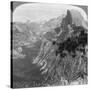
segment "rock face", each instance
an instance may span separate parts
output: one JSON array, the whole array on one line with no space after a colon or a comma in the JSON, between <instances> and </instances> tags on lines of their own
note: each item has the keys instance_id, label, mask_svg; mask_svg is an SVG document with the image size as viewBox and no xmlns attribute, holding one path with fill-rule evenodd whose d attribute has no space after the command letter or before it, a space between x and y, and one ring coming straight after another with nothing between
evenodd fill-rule
<instances>
[{"instance_id":1,"label":"rock face","mask_svg":"<svg viewBox=\"0 0 90 90\"><path fill-rule=\"evenodd\" d=\"M54 30L59 32L57 38L58 43L59 42L63 42L64 40L65 39L66 39L70 31L69 27L67 27L72 25L72 18L71 13L68 9L67 11L67 14L62 20L60 27L54 28L56 29ZM61 32L61 33L60 34L60 32Z\"/></svg>"},{"instance_id":2,"label":"rock face","mask_svg":"<svg viewBox=\"0 0 90 90\"><path fill-rule=\"evenodd\" d=\"M71 26L72 22L72 16L70 11L68 10L67 9L67 14L65 18L63 19L62 24L66 25L66 27L69 23Z\"/></svg>"}]
</instances>

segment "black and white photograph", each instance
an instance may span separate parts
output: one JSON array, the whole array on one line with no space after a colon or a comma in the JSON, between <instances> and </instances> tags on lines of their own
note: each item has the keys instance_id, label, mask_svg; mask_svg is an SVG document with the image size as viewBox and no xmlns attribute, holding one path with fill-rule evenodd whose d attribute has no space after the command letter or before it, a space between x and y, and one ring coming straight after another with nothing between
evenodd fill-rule
<instances>
[{"instance_id":1,"label":"black and white photograph","mask_svg":"<svg viewBox=\"0 0 90 90\"><path fill-rule=\"evenodd\" d=\"M86 5L67 4L53 3L33 2L15 1L11 1L10 4L10 10L11 14L10 19L11 19L10 24L11 28L10 32L11 38L11 50L10 48L11 54L11 63L10 67L11 71L11 77L10 75L11 81L11 88L28 88L45 87L68 86L80 85L84 85L88 84L88 6Z\"/></svg>"}]
</instances>

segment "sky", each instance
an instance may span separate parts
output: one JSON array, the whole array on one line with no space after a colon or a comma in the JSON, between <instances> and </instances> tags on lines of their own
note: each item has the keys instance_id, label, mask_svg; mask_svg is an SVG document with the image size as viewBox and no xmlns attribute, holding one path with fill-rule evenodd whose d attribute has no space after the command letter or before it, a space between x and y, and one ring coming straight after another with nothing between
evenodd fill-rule
<instances>
[{"instance_id":1,"label":"sky","mask_svg":"<svg viewBox=\"0 0 90 90\"><path fill-rule=\"evenodd\" d=\"M67 5L56 4L42 3L26 3L24 4L23 4L19 6L14 10L13 15L13 22L27 22L27 20L31 20L29 21L33 22L31 21L40 22L43 20L48 20L52 18L55 18L61 15L66 13L66 8L72 8L75 6ZM82 14L85 16L84 14L86 13Z\"/></svg>"}]
</instances>

